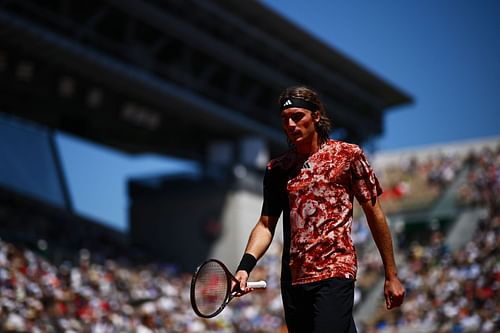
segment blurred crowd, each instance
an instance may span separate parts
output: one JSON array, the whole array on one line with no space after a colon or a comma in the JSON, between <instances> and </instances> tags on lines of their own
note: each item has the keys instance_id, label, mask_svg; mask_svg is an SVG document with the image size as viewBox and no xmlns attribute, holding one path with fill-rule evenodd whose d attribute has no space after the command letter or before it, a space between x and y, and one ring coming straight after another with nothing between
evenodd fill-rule
<instances>
[{"instance_id":1,"label":"blurred crowd","mask_svg":"<svg viewBox=\"0 0 500 333\"><path fill-rule=\"evenodd\" d=\"M386 166L377 172L379 180L384 190L381 199L386 214L393 214L407 211L422 210L429 209L435 201L443 192L455 179L464 166L464 159L455 154L437 153L425 159L409 158L401 159L400 163Z\"/></svg>"},{"instance_id":2,"label":"blurred crowd","mask_svg":"<svg viewBox=\"0 0 500 333\"><path fill-rule=\"evenodd\" d=\"M371 325L369 332L448 332L452 333L473 332L500 332L500 267L498 246L500 245L500 215L498 215L485 217L481 222L473 240L463 248L455 252L448 251L444 243L444 237L440 231L434 231L430 237L430 244L424 245L414 242L409 248L406 265L402 266L399 273L405 284L407 291L406 299L402 307L396 311L379 313L380 318Z\"/></svg>"},{"instance_id":3,"label":"blurred crowd","mask_svg":"<svg viewBox=\"0 0 500 333\"><path fill-rule=\"evenodd\" d=\"M212 319L203 319L196 316L191 308L189 297L191 274L177 271L174 266L160 263L133 262L122 257L104 256L89 249L81 249L74 260L55 261L40 250L46 245L38 243L38 248L30 248L0 240L0 332L63 333L83 332L93 333L242 332L266 333L285 332L279 285L281 244L275 242L252 274L252 279L266 279L269 287L263 291L257 291L233 300L220 315ZM461 168L468 167L467 181L456 194L464 206L487 206L489 214L483 217L472 241L459 250L453 252L446 248L444 230L433 230L427 241L414 241L400 249L405 255L404 263L400 267L400 275L407 288L406 302L400 309L392 311L379 311L371 322L361 329L365 332L448 332L452 333L473 332L500 332L500 301L499 297L500 267L498 252L500 237L500 151L485 150L460 162L447 158L427 163L425 168L410 162L407 171L427 169L429 182L443 187L450 183ZM364 293L382 276L380 259L376 251L364 250L372 240L365 222L358 217L353 226L353 239L360 253L360 267L355 304L363 302Z\"/></svg>"},{"instance_id":4,"label":"blurred crowd","mask_svg":"<svg viewBox=\"0 0 500 333\"><path fill-rule=\"evenodd\" d=\"M92 254L87 250L81 250L79 262L75 264L67 262L57 266L31 250L20 248L6 242L0 242L0 332L29 332L33 333L54 332L124 333L129 332L147 333L154 332L278 332L282 324L281 303L277 277L279 273L258 268L254 275L265 274L270 287L266 292L254 293L234 301L219 317L209 320L196 317L191 308L189 296L190 274L183 274L169 268L152 264L145 266L140 266L108 259L103 264L92 262ZM279 252L273 251L261 265L269 267L269 260L278 260Z\"/></svg>"},{"instance_id":5,"label":"blurred crowd","mask_svg":"<svg viewBox=\"0 0 500 333\"><path fill-rule=\"evenodd\" d=\"M499 257L500 233L500 150L485 149L464 159L463 164L467 169L467 179L460 187L456 197L462 206L478 206L487 208L487 215L481 216L477 229L472 238L465 246L455 251L450 251L447 247L442 229L431 231L427 241L414 241L405 248L405 264L401 266L399 274L405 282L407 297L402 307L395 311L379 311L378 316L366 331L371 333L408 332L437 332L441 333L492 332L500 332L500 262Z\"/></svg>"}]
</instances>

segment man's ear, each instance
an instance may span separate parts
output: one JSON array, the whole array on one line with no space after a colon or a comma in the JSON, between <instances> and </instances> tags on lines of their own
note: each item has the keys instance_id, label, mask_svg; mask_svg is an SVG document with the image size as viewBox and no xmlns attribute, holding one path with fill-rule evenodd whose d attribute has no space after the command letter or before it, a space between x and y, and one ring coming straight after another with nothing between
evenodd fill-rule
<instances>
[{"instance_id":1,"label":"man's ear","mask_svg":"<svg viewBox=\"0 0 500 333\"><path fill-rule=\"evenodd\" d=\"M320 121L321 115L319 111L315 111L313 114L313 120L316 124L317 123Z\"/></svg>"}]
</instances>

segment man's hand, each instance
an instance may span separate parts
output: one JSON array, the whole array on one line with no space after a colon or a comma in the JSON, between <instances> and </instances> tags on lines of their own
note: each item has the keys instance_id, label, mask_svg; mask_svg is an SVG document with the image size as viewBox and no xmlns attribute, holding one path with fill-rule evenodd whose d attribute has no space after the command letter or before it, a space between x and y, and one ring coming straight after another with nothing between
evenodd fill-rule
<instances>
[{"instance_id":1,"label":"man's hand","mask_svg":"<svg viewBox=\"0 0 500 333\"><path fill-rule=\"evenodd\" d=\"M254 289L252 288L248 288L247 285L248 277L249 277L248 273L244 270L238 270L240 271L236 272L235 278L239 281L239 286L237 282L233 280L232 285L232 292L233 290L235 296L238 297L242 296L252 291Z\"/></svg>"},{"instance_id":2,"label":"man's hand","mask_svg":"<svg viewBox=\"0 0 500 333\"><path fill-rule=\"evenodd\" d=\"M405 294L405 289L399 278L396 277L392 278L386 278L384 286L384 293L386 304L387 309L392 309L400 306L403 302Z\"/></svg>"}]
</instances>

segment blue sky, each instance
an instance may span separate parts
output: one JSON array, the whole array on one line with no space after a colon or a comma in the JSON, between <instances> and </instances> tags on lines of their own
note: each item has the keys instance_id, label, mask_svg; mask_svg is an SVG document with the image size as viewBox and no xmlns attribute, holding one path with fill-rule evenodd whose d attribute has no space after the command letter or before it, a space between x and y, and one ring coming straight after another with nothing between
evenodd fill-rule
<instances>
[{"instance_id":1,"label":"blue sky","mask_svg":"<svg viewBox=\"0 0 500 333\"><path fill-rule=\"evenodd\" d=\"M393 109L385 118L385 133L377 142L377 147L381 150L399 149L481 137L500 135L500 1L490 0L471 1L467 0L379 0L375 1L345 0L306 1L292 0L263 0L262 2L300 26L327 44L344 54L375 74L411 95L415 101L413 105Z\"/></svg>"},{"instance_id":2,"label":"blue sky","mask_svg":"<svg viewBox=\"0 0 500 333\"><path fill-rule=\"evenodd\" d=\"M61 133L56 138L60 149L62 162L65 172L72 202L73 209L78 213L121 231L128 230L128 213L129 205L127 189L127 181L132 178L143 178L151 176L160 176L169 173L177 173L198 170L196 164L191 162L152 154L146 154L138 156L133 156L99 145L83 141L79 138Z\"/></svg>"},{"instance_id":3,"label":"blue sky","mask_svg":"<svg viewBox=\"0 0 500 333\"><path fill-rule=\"evenodd\" d=\"M369 70L412 96L416 102L412 105L397 108L389 112L385 120L385 134L377 140L376 147L382 151L438 144L500 135L500 1L488 0L380 0L374 1L342 0L309 1L289 0L262 0L268 6ZM65 135L59 135L58 140L61 150L75 209L79 213L101 221L119 230L127 230L128 206L126 187L126 180L131 177L162 174L193 168L193 165L152 155L133 158L124 154L94 145L87 144L78 139Z\"/></svg>"}]
</instances>

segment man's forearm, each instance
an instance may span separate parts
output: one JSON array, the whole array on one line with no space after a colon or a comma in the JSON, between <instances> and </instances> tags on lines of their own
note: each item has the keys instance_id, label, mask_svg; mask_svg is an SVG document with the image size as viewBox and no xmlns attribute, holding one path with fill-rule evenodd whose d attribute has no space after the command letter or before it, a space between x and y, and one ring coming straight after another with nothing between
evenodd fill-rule
<instances>
[{"instance_id":1,"label":"man's forearm","mask_svg":"<svg viewBox=\"0 0 500 333\"><path fill-rule=\"evenodd\" d=\"M372 234L373 238L381 256L385 271L386 278L397 276L397 269L394 256L392 237L383 212L378 201L372 207L367 204L365 208L365 212L368 224Z\"/></svg>"},{"instance_id":2,"label":"man's forearm","mask_svg":"<svg viewBox=\"0 0 500 333\"><path fill-rule=\"evenodd\" d=\"M246 247L245 252L253 255L256 259L260 259L264 254L266 252L272 241L274 233L274 229L270 229L268 225L264 222L259 220L259 221L255 226L250 234L248 242Z\"/></svg>"},{"instance_id":3,"label":"man's forearm","mask_svg":"<svg viewBox=\"0 0 500 333\"><path fill-rule=\"evenodd\" d=\"M389 278L397 276L397 270L394 255L393 245L391 235L388 227L384 219L383 221L380 221L369 223L370 228L376 245L378 249L381 256L385 271L386 278Z\"/></svg>"},{"instance_id":4,"label":"man's forearm","mask_svg":"<svg viewBox=\"0 0 500 333\"><path fill-rule=\"evenodd\" d=\"M385 273L384 293L387 309L391 309L400 306L403 302L405 294L405 290L404 286L397 275L397 270L395 260L391 234L379 202L377 200L373 203L369 202L362 205L374 240L380 253L384 265Z\"/></svg>"}]
</instances>

